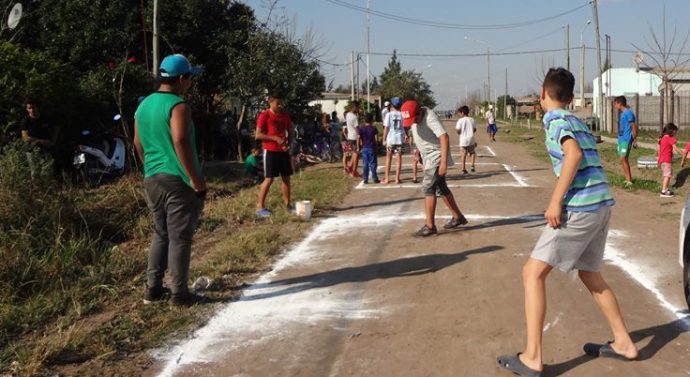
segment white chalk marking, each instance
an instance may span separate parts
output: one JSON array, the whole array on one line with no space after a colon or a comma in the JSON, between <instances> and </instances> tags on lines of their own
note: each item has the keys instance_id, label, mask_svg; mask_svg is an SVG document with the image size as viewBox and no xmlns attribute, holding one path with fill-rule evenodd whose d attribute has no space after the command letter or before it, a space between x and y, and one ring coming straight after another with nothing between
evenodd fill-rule
<instances>
[{"instance_id":1,"label":"white chalk marking","mask_svg":"<svg viewBox=\"0 0 690 377\"><path fill-rule=\"evenodd\" d=\"M562 316L562 314L564 313L560 312L559 313L556 317L553 322L550 322L545 325L543 329L544 332L548 331L551 328L556 326L560 320Z\"/></svg>"},{"instance_id":2,"label":"white chalk marking","mask_svg":"<svg viewBox=\"0 0 690 377\"><path fill-rule=\"evenodd\" d=\"M509 187L516 188L535 187L521 183L505 183L483 184L458 184L450 183L446 185L450 188L502 188ZM372 184L374 183L366 184L360 182L354 189L421 189L421 183L416 184L412 183L392 184Z\"/></svg>"},{"instance_id":3,"label":"white chalk marking","mask_svg":"<svg viewBox=\"0 0 690 377\"><path fill-rule=\"evenodd\" d=\"M626 237L626 232L617 230L610 230L604 258L608 262L616 266L622 270L639 284L653 294L661 306L671 312L679 319L682 324L683 330L690 330L690 316L684 313L684 309L679 308L670 303L670 302L659 289L657 285L649 275L648 271L642 265L638 264L631 258L625 255L621 250L617 248L617 242Z\"/></svg>"},{"instance_id":4,"label":"white chalk marking","mask_svg":"<svg viewBox=\"0 0 690 377\"><path fill-rule=\"evenodd\" d=\"M514 171L510 166L506 164L502 164L503 166L511 175L518 183L521 187L530 187L530 186L526 181L526 179Z\"/></svg>"},{"instance_id":5,"label":"white chalk marking","mask_svg":"<svg viewBox=\"0 0 690 377\"><path fill-rule=\"evenodd\" d=\"M492 157L496 157L497 156L496 154L491 147L487 146L484 146L489 153L490 153Z\"/></svg>"}]
</instances>

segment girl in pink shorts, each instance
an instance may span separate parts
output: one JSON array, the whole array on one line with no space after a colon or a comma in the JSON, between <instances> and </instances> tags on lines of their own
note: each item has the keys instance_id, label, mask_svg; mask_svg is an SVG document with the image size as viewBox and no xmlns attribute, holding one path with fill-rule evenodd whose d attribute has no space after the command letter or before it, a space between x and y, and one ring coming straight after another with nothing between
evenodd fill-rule
<instances>
[{"instance_id":1,"label":"girl in pink shorts","mask_svg":"<svg viewBox=\"0 0 690 377\"><path fill-rule=\"evenodd\" d=\"M662 134L659 140L659 152L658 163L662 171L662 189L660 195L662 197L672 197L674 194L669 189L669 184L672 177L673 150L680 154L684 154L676 145L677 141L675 137L678 130L677 126L673 123L669 123L664 126Z\"/></svg>"}]
</instances>

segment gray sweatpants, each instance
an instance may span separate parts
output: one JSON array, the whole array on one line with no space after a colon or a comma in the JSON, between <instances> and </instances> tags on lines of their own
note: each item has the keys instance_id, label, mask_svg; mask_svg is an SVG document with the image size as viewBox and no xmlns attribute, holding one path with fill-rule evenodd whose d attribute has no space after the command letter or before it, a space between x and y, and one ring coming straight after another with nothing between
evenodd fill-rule
<instances>
[{"instance_id":1,"label":"gray sweatpants","mask_svg":"<svg viewBox=\"0 0 690 377\"><path fill-rule=\"evenodd\" d=\"M204 203L204 199L197 196L194 190L184 183L182 179L176 176L165 174L156 174L144 180L148 206L153 214L154 231L149 253L147 273L147 284L149 288L161 287L165 271L169 266L172 284L170 288L173 295L185 295L188 291L187 283L188 279L192 240Z\"/></svg>"}]
</instances>

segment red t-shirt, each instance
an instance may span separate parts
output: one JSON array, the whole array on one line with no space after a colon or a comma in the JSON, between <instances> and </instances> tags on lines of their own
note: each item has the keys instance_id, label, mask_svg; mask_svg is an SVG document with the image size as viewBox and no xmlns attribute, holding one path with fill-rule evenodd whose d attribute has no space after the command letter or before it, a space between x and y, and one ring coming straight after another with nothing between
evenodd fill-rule
<instances>
[{"instance_id":1,"label":"red t-shirt","mask_svg":"<svg viewBox=\"0 0 690 377\"><path fill-rule=\"evenodd\" d=\"M660 141L660 145L658 163L672 163L673 159L673 147L677 141L673 136L668 135L664 135Z\"/></svg>"},{"instance_id":2,"label":"red t-shirt","mask_svg":"<svg viewBox=\"0 0 690 377\"><path fill-rule=\"evenodd\" d=\"M288 136L288 132L291 128L291 120L289 114L285 112L275 113L269 109L262 112L259 116L257 122L257 128L261 130L265 134L271 136L277 136L287 138ZM263 140L262 145L264 150L275 152L283 152L287 151L287 147L284 147L273 141Z\"/></svg>"}]
</instances>

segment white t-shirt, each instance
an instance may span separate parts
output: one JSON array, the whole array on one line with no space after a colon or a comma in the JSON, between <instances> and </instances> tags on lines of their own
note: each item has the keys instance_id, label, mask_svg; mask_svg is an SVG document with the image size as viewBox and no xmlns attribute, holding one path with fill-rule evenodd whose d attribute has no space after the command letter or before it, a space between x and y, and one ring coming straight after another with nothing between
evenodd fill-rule
<instances>
[{"instance_id":1,"label":"white t-shirt","mask_svg":"<svg viewBox=\"0 0 690 377\"><path fill-rule=\"evenodd\" d=\"M474 119L468 116L464 116L457 121L456 125L456 129L460 135L459 142L460 147L474 146L475 142L474 133L476 129L476 125Z\"/></svg>"},{"instance_id":2,"label":"white t-shirt","mask_svg":"<svg viewBox=\"0 0 690 377\"><path fill-rule=\"evenodd\" d=\"M494 110L488 110L486 113L486 117L488 124L495 124L495 117L493 111Z\"/></svg>"},{"instance_id":3,"label":"white t-shirt","mask_svg":"<svg viewBox=\"0 0 690 377\"><path fill-rule=\"evenodd\" d=\"M391 111L387 108L385 106L381 112L381 117L382 121L385 121L386 115Z\"/></svg>"},{"instance_id":4,"label":"white t-shirt","mask_svg":"<svg viewBox=\"0 0 690 377\"><path fill-rule=\"evenodd\" d=\"M356 114L352 112L348 112L345 117L346 121L347 136L347 140L353 141L357 141L358 129L359 125L358 122L358 118Z\"/></svg>"},{"instance_id":5,"label":"white t-shirt","mask_svg":"<svg viewBox=\"0 0 690 377\"><path fill-rule=\"evenodd\" d=\"M404 137L405 133L403 127L403 120L401 112L394 109L389 112L384 119L383 125L388 129L387 137L386 142L389 145L402 145L404 142Z\"/></svg>"},{"instance_id":6,"label":"white t-shirt","mask_svg":"<svg viewBox=\"0 0 690 377\"><path fill-rule=\"evenodd\" d=\"M423 122L413 124L411 128L415 143L422 156L424 163L424 170L434 169L440 166L441 156L441 152L440 137L447 133L435 112L427 108L423 108L426 112L426 116ZM447 166L449 167L454 164L449 150L447 156Z\"/></svg>"}]
</instances>

